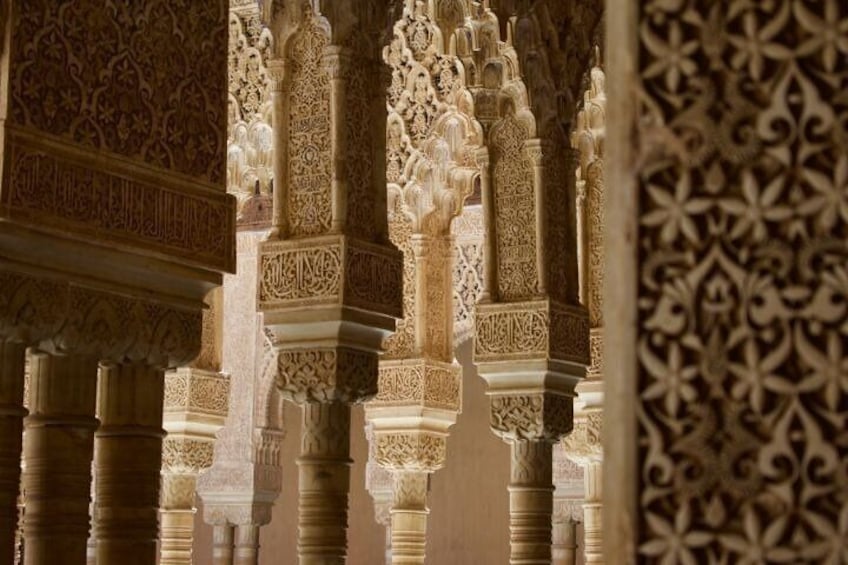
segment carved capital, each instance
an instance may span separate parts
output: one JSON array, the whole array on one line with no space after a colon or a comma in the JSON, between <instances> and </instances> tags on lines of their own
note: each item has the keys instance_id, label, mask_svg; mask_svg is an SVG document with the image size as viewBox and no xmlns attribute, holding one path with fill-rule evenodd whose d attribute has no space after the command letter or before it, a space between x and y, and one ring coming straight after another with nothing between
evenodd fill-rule
<instances>
[{"instance_id":1,"label":"carved capital","mask_svg":"<svg viewBox=\"0 0 848 565\"><path fill-rule=\"evenodd\" d=\"M556 442L573 428L573 397L551 393L533 393L531 394L499 394L490 396L490 426L493 432L506 441L522 440Z\"/></svg>"},{"instance_id":2,"label":"carved capital","mask_svg":"<svg viewBox=\"0 0 848 565\"><path fill-rule=\"evenodd\" d=\"M167 436L163 442L162 464L164 472L180 474L198 474L212 465L213 449L214 443L213 438L204 439L196 438Z\"/></svg>"},{"instance_id":3,"label":"carved capital","mask_svg":"<svg viewBox=\"0 0 848 565\"><path fill-rule=\"evenodd\" d=\"M346 347L330 347L326 348L296 349L283 349L279 351L277 384L284 398L299 404L310 402L331 402L358 403L369 399L377 393L378 358L376 352L359 350Z\"/></svg>"},{"instance_id":4,"label":"carved capital","mask_svg":"<svg viewBox=\"0 0 848 565\"><path fill-rule=\"evenodd\" d=\"M420 471L433 472L442 467L446 459L446 437L441 434L435 434L423 431L396 433L383 433L376 431L375 436L376 444L375 459L381 466L394 471Z\"/></svg>"}]
</instances>

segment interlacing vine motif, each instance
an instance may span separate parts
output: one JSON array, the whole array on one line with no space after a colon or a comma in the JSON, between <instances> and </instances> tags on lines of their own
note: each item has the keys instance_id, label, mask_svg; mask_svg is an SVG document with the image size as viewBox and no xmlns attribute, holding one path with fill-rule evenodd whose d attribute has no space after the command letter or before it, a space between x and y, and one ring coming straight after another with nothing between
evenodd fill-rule
<instances>
[{"instance_id":1,"label":"interlacing vine motif","mask_svg":"<svg viewBox=\"0 0 848 565\"><path fill-rule=\"evenodd\" d=\"M639 310L641 517L639 551L643 562L682 563L848 563L848 295L848 97L848 6L838 0L787 0L774 2L653 0L641 3L639 25L642 90L640 177Z\"/></svg>"},{"instance_id":2,"label":"interlacing vine motif","mask_svg":"<svg viewBox=\"0 0 848 565\"><path fill-rule=\"evenodd\" d=\"M216 47L226 42L226 1L159 0L142 2L30 0L13 11L10 77L10 122L95 150L103 150L216 183L224 181L223 153L226 136L226 117L220 98L225 80L224 54Z\"/></svg>"},{"instance_id":3,"label":"interlacing vine motif","mask_svg":"<svg viewBox=\"0 0 848 565\"><path fill-rule=\"evenodd\" d=\"M331 200L332 162L331 143L330 82L328 73L322 61L329 39L313 18L309 18L291 41L288 56L288 64L291 68L288 104L288 198L287 211L290 230L293 236L318 235L329 231L332 219Z\"/></svg>"}]
</instances>

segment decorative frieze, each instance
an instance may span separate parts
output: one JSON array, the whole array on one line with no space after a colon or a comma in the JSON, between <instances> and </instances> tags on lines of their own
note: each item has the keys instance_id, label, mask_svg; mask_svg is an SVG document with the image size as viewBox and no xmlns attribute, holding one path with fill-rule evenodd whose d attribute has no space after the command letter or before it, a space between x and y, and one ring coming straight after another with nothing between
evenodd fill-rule
<instances>
[{"instance_id":1,"label":"decorative frieze","mask_svg":"<svg viewBox=\"0 0 848 565\"><path fill-rule=\"evenodd\" d=\"M200 346L201 310L181 309L157 302L86 288L73 283L3 271L0 276L4 291L0 300L0 323L12 327L32 341L42 341L45 345L60 351L86 352L105 360L144 359L155 365L165 367L187 363L196 356Z\"/></svg>"},{"instance_id":2,"label":"decorative frieze","mask_svg":"<svg viewBox=\"0 0 848 565\"><path fill-rule=\"evenodd\" d=\"M166 414L180 415L185 414L202 414L222 418L226 416L229 396L229 379L218 373L211 373L189 368L181 368L166 375L165 387L164 410Z\"/></svg>"},{"instance_id":3,"label":"decorative frieze","mask_svg":"<svg viewBox=\"0 0 848 565\"><path fill-rule=\"evenodd\" d=\"M164 253L207 268L226 270L233 268L234 252L232 235L235 225L232 199L223 193L198 188L180 179L172 181L165 177L139 174L137 170L121 162L112 163L93 153L82 153L78 150L55 147L28 136L11 134L6 138L7 165L5 169L0 215L16 222L34 225L38 230L69 232L88 239L104 238L148 252Z\"/></svg>"}]
</instances>

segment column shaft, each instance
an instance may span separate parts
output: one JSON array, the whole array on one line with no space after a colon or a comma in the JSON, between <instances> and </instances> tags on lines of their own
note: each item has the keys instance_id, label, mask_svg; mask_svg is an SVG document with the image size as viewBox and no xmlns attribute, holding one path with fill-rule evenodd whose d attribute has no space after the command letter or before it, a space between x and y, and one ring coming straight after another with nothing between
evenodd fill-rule
<instances>
[{"instance_id":1,"label":"column shaft","mask_svg":"<svg viewBox=\"0 0 848 565\"><path fill-rule=\"evenodd\" d=\"M26 495L26 508L24 520L24 564L29 565L80 565L86 562L86 549L89 530L89 517L91 466L95 430L98 423L95 414L97 363L95 359L72 356L56 356L37 351L30 356L30 414L25 421L26 426L24 488Z\"/></svg>"},{"instance_id":2,"label":"column shaft","mask_svg":"<svg viewBox=\"0 0 848 565\"><path fill-rule=\"evenodd\" d=\"M194 521L194 510L174 510L162 510L160 514L161 526L161 538L160 565L191 565L192 559L192 548Z\"/></svg>"},{"instance_id":3,"label":"column shaft","mask_svg":"<svg viewBox=\"0 0 848 565\"><path fill-rule=\"evenodd\" d=\"M162 444L162 408L164 389L164 371L142 364L119 364L102 367L98 399L98 411L102 424L96 435L97 446L96 455L96 508L95 529L97 541L97 562L105 564L138 565L151 565L156 563L156 543L158 535L158 517Z\"/></svg>"},{"instance_id":4,"label":"column shaft","mask_svg":"<svg viewBox=\"0 0 848 565\"><path fill-rule=\"evenodd\" d=\"M233 555L234 551L233 540L234 527L228 524L218 524L213 526L213 565L233 565Z\"/></svg>"},{"instance_id":5,"label":"column shaft","mask_svg":"<svg viewBox=\"0 0 848 565\"><path fill-rule=\"evenodd\" d=\"M553 539L552 552L552 565L576 565L577 549L577 523L570 519L566 519L559 522L554 523L552 535Z\"/></svg>"},{"instance_id":6,"label":"column shaft","mask_svg":"<svg viewBox=\"0 0 848 565\"><path fill-rule=\"evenodd\" d=\"M235 540L234 565L257 565L259 553L259 525L238 525L236 528Z\"/></svg>"},{"instance_id":7,"label":"column shaft","mask_svg":"<svg viewBox=\"0 0 848 565\"><path fill-rule=\"evenodd\" d=\"M400 471L395 474L395 496L394 503L391 513L391 564L396 565L423 565L425 561L427 519L429 512L426 503L428 480L428 473L423 471Z\"/></svg>"},{"instance_id":8,"label":"column shaft","mask_svg":"<svg viewBox=\"0 0 848 565\"><path fill-rule=\"evenodd\" d=\"M20 489L20 477L23 422L26 411L23 407L25 349L23 345L0 340L0 561L12 561L15 551L15 541L18 522L18 497Z\"/></svg>"},{"instance_id":9,"label":"column shaft","mask_svg":"<svg viewBox=\"0 0 848 565\"><path fill-rule=\"evenodd\" d=\"M602 462L591 462L584 467L585 486L585 502L583 506L584 516L584 560L587 565L604 563L603 548L602 509Z\"/></svg>"},{"instance_id":10,"label":"column shaft","mask_svg":"<svg viewBox=\"0 0 848 565\"><path fill-rule=\"evenodd\" d=\"M351 460L349 454L350 405L339 402L327 403L308 403L303 405L301 457L297 461L299 473L299 526L298 549L301 565L344 565L347 551L346 533Z\"/></svg>"},{"instance_id":11,"label":"column shaft","mask_svg":"<svg viewBox=\"0 0 848 565\"><path fill-rule=\"evenodd\" d=\"M509 486L510 500L510 525L511 565L550 565L552 556L551 548L552 536L553 490L552 477L552 444L546 441L514 440L511 444L511 481Z\"/></svg>"}]
</instances>

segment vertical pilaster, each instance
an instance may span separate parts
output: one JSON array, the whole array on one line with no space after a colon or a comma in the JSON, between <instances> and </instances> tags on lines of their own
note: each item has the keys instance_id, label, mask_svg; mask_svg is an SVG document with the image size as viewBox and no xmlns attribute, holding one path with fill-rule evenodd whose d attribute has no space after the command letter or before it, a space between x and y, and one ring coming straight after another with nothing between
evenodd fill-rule
<instances>
[{"instance_id":1,"label":"vertical pilaster","mask_svg":"<svg viewBox=\"0 0 848 565\"><path fill-rule=\"evenodd\" d=\"M149 565L156 562L156 543L158 536L158 520L163 432L162 419L164 387L164 372L160 369L141 363L102 364L98 396L98 414L102 423L96 434L97 447L96 474L96 509L95 526L98 563L118 563L129 565Z\"/></svg>"},{"instance_id":2,"label":"vertical pilaster","mask_svg":"<svg viewBox=\"0 0 848 565\"><path fill-rule=\"evenodd\" d=\"M15 552L15 541L18 524L18 500L20 489L23 421L26 411L23 406L25 370L25 348L22 344L0 339L0 561L11 562Z\"/></svg>"},{"instance_id":3,"label":"vertical pilaster","mask_svg":"<svg viewBox=\"0 0 848 565\"><path fill-rule=\"evenodd\" d=\"M30 356L30 415L25 419L26 435L24 448L25 468L23 482L26 495L26 509L23 526L25 550L24 561L25 565L80 565L86 562L86 549L89 530L90 487L94 437L98 422L94 415L97 381L97 359L87 357L54 355L40 351L33 351Z\"/></svg>"}]
</instances>

